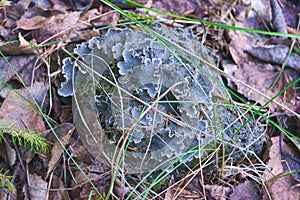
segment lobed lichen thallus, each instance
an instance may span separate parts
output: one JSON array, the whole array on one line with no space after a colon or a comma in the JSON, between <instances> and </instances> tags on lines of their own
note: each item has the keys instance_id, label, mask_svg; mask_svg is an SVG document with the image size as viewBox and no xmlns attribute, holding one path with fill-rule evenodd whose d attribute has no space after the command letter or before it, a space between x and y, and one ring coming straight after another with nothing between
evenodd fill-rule
<instances>
[{"instance_id":1,"label":"lobed lichen thallus","mask_svg":"<svg viewBox=\"0 0 300 200\"><path fill-rule=\"evenodd\" d=\"M188 29L168 29L158 26L153 28L157 34L155 38L148 33L126 29L110 29L105 36L92 38L89 42L80 43L74 50L77 59L66 58L63 63L63 72L66 79L59 91L59 95L66 96L73 95L73 104L74 122L83 142L92 154L97 158L106 158L111 165L122 161L128 173L134 173L169 167L176 162L186 162L204 156L220 145L226 145L226 155L230 155L234 161L261 152L264 141L264 127L248 112L239 108L232 103L230 96L225 88L219 75L209 67L207 63L213 66L214 62L207 49L199 42L197 37Z\"/></svg>"}]
</instances>

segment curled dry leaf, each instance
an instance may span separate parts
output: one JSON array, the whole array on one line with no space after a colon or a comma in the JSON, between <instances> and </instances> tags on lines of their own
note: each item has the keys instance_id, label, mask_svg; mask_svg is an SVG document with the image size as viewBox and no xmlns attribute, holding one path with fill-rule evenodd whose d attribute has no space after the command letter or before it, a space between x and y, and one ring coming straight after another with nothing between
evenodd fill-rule
<instances>
[{"instance_id":1,"label":"curled dry leaf","mask_svg":"<svg viewBox=\"0 0 300 200\"><path fill-rule=\"evenodd\" d=\"M288 59L286 65L296 70L300 70L300 57L299 55L295 53L291 53L290 57L288 57L288 55L290 48L286 46L282 45L278 45L258 46L254 46L246 45L244 48L245 51L255 57L260 59L260 60L281 65Z\"/></svg>"}]
</instances>

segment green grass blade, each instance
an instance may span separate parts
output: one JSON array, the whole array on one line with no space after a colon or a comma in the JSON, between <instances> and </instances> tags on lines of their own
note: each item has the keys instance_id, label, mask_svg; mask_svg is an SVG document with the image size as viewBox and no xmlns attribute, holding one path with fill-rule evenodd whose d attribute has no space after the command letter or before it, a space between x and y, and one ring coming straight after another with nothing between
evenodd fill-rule
<instances>
[{"instance_id":1,"label":"green grass blade","mask_svg":"<svg viewBox=\"0 0 300 200\"><path fill-rule=\"evenodd\" d=\"M277 36L286 37L296 38L300 39L300 35L292 34L285 34L277 32L271 32L260 30L258 30L247 28L233 26L211 22L203 21L185 17L167 12L152 8L150 8L141 4L138 3L131 0L126 0L124 1L135 6L142 8L161 14L175 18L181 19L184 20L211 26L220 27L220 28L229 29L247 32L252 33L257 33L267 35Z\"/></svg>"}]
</instances>

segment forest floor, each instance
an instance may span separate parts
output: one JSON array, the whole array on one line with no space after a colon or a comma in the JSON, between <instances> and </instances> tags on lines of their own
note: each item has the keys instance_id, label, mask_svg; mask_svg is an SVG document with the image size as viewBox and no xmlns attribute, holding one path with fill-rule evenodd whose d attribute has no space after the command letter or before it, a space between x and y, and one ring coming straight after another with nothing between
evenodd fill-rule
<instances>
[{"instance_id":1,"label":"forest floor","mask_svg":"<svg viewBox=\"0 0 300 200\"><path fill-rule=\"evenodd\" d=\"M140 0L136 2L151 8L181 16L181 19L136 6L121 0L109 1L120 8L133 14L132 16L148 25L158 20L167 27L191 28L195 34L205 34L205 44L215 57L219 64L219 68L229 75L223 79L226 85L247 102L258 107L260 112L268 119L268 128L265 134L266 142L259 158L264 163L263 168L255 167L258 160L251 160L252 165L241 163L231 167L231 172L211 174L211 179L207 176L201 176L201 170L178 184L175 176L170 175L166 180L158 182L146 196L139 196L149 183L136 187L134 194L129 193L135 185L124 185L120 177L113 181L111 170L100 161L91 155L81 141L73 122L72 107L72 98L59 96L57 92L64 80L62 72L62 61L76 45L93 37L104 35L108 28L130 21L106 3L95 0L68 1L46 0L42 1L30 0L14 0L7 4L2 0L0 22L0 124L1 140L0 161L1 199L124 199L238 199L299 199L300 189L300 101L299 78L300 62L299 23L300 1L264 0L259 1L245 0L222 2L211 0ZM189 22L183 17L203 21L205 24ZM141 29L137 24L125 25L134 29ZM134 175L130 181L140 178Z\"/></svg>"}]
</instances>

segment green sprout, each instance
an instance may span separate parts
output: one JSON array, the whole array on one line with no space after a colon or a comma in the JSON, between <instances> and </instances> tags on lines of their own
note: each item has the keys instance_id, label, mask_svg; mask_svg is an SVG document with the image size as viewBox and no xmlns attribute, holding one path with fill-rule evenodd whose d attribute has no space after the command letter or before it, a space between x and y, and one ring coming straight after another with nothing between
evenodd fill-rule
<instances>
[{"instance_id":1,"label":"green sprout","mask_svg":"<svg viewBox=\"0 0 300 200\"><path fill-rule=\"evenodd\" d=\"M10 178L11 179L15 177L7 175L9 172L9 170L8 170L3 173L2 174L3 168L1 168L0 171L0 178L1 188L5 189L5 188L9 191L7 192L11 192L15 191L15 185L14 187L13 183L10 182Z\"/></svg>"},{"instance_id":2,"label":"green sprout","mask_svg":"<svg viewBox=\"0 0 300 200\"><path fill-rule=\"evenodd\" d=\"M13 142L16 143L21 146L21 145L25 146L29 145L30 149L33 150L35 146L36 151L46 152L46 151L49 146L45 138L40 135L43 133L37 133L36 131L30 130L16 126L14 126L15 122L12 123L8 124L4 124L0 123L0 141L1 143L4 139L4 134L9 134L11 137Z\"/></svg>"}]
</instances>

